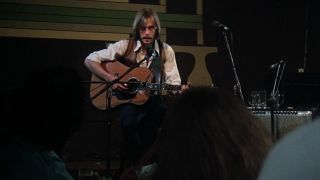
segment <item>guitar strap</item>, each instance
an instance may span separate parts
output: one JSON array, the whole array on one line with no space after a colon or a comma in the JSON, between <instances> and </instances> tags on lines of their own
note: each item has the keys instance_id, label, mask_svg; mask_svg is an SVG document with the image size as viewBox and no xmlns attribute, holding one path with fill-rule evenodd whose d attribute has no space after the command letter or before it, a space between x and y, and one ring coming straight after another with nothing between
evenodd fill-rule
<instances>
[{"instance_id":1,"label":"guitar strap","mask_svg":"<svg viewBox=\"0 0 320 180\"><path fill-rule=\"evenodd\" d=\"M153 73L155 77L155 82L158 83L162 84L163 68L163 63L164 63L162 58L166 56L163 56L162 51L163 53L163 48L162 44L159 39L158 41L160 54L160 57L158 57L154 59L153 60L149 68Z\"/></svg>"}]
</instances>

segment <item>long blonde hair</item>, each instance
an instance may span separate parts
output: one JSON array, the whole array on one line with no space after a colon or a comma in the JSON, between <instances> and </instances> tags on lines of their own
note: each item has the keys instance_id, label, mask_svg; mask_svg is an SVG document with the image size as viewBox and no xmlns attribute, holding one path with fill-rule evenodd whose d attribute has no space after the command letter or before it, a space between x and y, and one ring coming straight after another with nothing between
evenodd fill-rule
<instances>
[{"instance_id":1,"label":"long blonde hair","mask_svg":"<svg viewBox=\"0 0 320 180\"><path fill-rule=\"evenodd\" d=\"M147 19L151 17L155 20L156 26L156 32L155 39L159 39L160 35L160 31L161 27L158 15L157 14L153 9L149 8L144 8L137 12L137 13L133 22L133 32L132 34L134 39L136 40L140 39L140 35L139 33L140 27L141 27L145 24L146 20Z\"/></svg>"}]
</instances>

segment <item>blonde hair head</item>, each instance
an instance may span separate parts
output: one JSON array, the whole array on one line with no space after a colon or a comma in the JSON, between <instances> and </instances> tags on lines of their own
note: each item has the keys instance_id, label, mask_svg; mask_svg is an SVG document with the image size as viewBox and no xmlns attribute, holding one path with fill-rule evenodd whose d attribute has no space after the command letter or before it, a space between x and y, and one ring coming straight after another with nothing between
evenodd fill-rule
<instances>
[{"instance_id":1,"label":"blonde hair head","mask_svg":"<svg viewBox=\"0 0 320 180\"><path fill-rule=\"evenodd\" d=\"M137 13L133 22L133 34L132 32L134 39L138 40L139 38L140 40L140 36L139 31L141 27L145 25L146 20L149 18L153 18L155 22L156 30L156 32L155 39L159 39L160 35L160 31L161 27L158 15L157 14L153 9L149 8L144 8L137 12Z\"/></svg>"}]
</instances>

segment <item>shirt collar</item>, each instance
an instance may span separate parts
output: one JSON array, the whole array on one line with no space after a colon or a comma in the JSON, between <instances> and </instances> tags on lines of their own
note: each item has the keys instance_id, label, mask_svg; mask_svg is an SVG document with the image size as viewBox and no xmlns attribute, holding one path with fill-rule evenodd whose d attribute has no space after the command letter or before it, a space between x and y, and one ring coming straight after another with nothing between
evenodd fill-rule
<instances>
[{"instance_id":1,"label":"shirt collar","mask_svg":"<svg viewBox=\"0 0 320 180\"><path fill-rule=\"evenodd\" d=\"M142 45L140 40L137 40L136 43L137 44L134 50L134 52L136 52L140 49ZM157 40L155 40L155 49L157 52L158 54L159 52L159 45Z\"/></svg>"}]
</instances>

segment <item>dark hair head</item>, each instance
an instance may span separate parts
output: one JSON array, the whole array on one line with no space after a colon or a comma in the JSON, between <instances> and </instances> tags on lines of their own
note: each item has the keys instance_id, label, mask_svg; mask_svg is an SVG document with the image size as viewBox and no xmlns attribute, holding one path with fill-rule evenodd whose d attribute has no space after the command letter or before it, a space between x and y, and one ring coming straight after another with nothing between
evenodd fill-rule
<instances>
[{"instance_id":1,"label":"dark hair head","mask_svg":"<svg viewBox=\"0 0 320 180\"><path fill-rule=\"evenodd\" d=\"M175 103L169 108L165 119L160 137L158 169L155 175L155 179L201 179L231 180L238 179L252 180L256 178L261 164L272 143L269 134L263 125L248 111L243 103L228 91L217 88L200 87L198 88L193 88L186 92L180 97L177 98Z\"/></svg>"}]
</instances>

